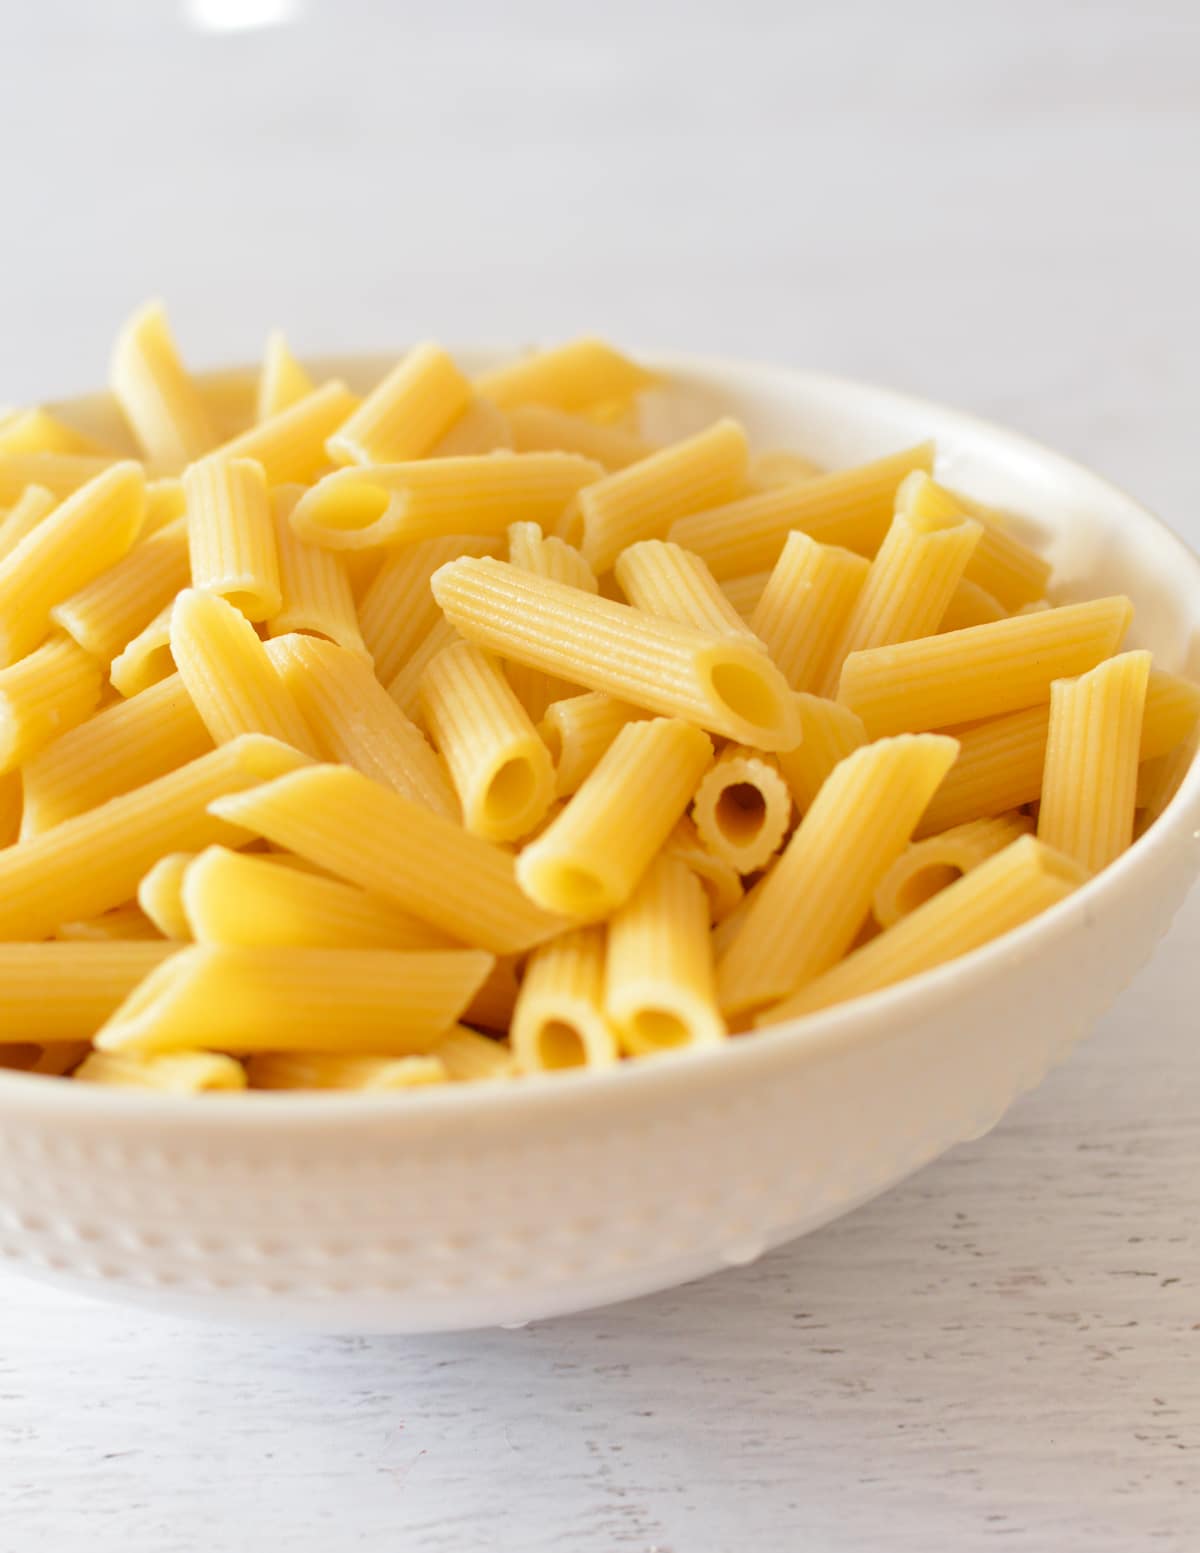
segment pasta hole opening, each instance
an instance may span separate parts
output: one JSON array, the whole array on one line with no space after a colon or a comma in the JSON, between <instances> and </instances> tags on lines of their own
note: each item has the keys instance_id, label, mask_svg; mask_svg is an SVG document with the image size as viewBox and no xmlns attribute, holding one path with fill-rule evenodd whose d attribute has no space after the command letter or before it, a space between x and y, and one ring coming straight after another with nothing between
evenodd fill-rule
<instances>
[{"instance_id":1,"label":"pasta hole opening","mask_svg":"<svg viewBox=\"0 0 1200 1553\"><path fill-rule=\"evenodd\" d=\"M688 1044L691 1037L690 1027L680 1016L668 1010L656 1008L641 1008L634 1014L631 1021L632 1031L640 1046L645 1048L672 1049Z\"/></svg>"},{"instance_id":2,"label":"pasta hole opening","mask_svg":"<svg viewBox=\"0 0 1200 1553\"><path fill-rule=\"evenodd\" d=\"M261 595L252 591L235 591L223 594L224 601L234 608L249 621L258 621L264 619L273 612Z\"/></svg>"},{"instance_id":3,"label":"pasta hole opening","mask_svg":"<svg viewBox=\"0 0 1200 1553\"><path fill-rule=\"evenodd\" d=\"M912 874L904 883L898 892L896 903L902 915L906 915L917 909L963 876L963 869L950 863L931 863Z\"/></svg>"},{"instance_id":4,"label":"pasta hole opening","mask_svg":"<svg viewBox=\"0 0 1200 1553\"><path fill-rule=\"evenodd\" d=\"M728 785L722 790L715 809L715 817L718 828L727 839L736 844L745 844L756 839L766 820L766 801L760 789L751 782L739 782Z\"/></svg>"},{"instance_id":5,"label":"pasta hole opening","mask_svg":"<svg viewBox=\"0 0 1200 1553\"><path fill-rule=\"evenodd\" d=\"M603 909L608 903L608 895L603 882L596 874L575 864L561 862L550 864L541 871L542 890L555 901L555 908L572 915L585 916Z\"/></svg>"},{"instance_id":6,"label":"pasta hole opening","mask_svg":"<svg viewBox=\"0 0 1200 1553\"><path fill-rule=\"evenodd\" d=\"M393 494L381 486L363 481L352 481L330 489L316 506L314 516L323 528L352 532L367 529L380 520L387 511Z\"/></svg>"},{"instance_id":7,"label":"pasta hole opening","mask_svg":"<svg viewBox=\"0 0 1200 1553\"><path fill-rule=\"evenodd\" d=\"M537 1045L539 1062L543 1069L554 1070L584 1066L587 1059L586 1046L582 1036L576 1027L564 1020L550 1019L539 1029Z\"/></svg>"},{"instance_id":8,"label":"pasta hole opening","mask_svg":"<svg viewBox=\"0 0 1200 1553\"><path fill-rule=\"evenodd\" d=\"M778 700L763 675L748 665L729 661L716 663L709 672L709 682L712 693L730 712L747 722L759 727L773 728L781 721Z\"/></svg>"},{"instance_id":9,"label":"pasta hole opening","mask_svg":"<svg viewBox=\"0 0 1200 1553\"><path fill-rule=\"evenodd\" d=\"M484 794L483 807L491 820L498 822L522 813L531 803L535 794L536 780L530 761L524 757L513 757L502 764L491 777Z\"/></svg>"}]
</instances>

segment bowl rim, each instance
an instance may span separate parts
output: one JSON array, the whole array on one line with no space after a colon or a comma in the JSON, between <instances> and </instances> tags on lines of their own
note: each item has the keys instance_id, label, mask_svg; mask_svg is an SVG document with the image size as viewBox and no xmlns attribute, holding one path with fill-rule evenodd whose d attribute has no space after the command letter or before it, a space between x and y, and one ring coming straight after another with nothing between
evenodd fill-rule
<instances>
[{"instance_id":1,"label":"bowl rim","mask_svg":"<svg viewBox=\"0 0 1200 1553\"><path fill-rule=\"evenodd\" d=\"M1050 950L1119 891L1133 886L1157 858L1184 839L1200 844L1200 814L1200 759L1195 756L1165 809L1123 855L1069 896L1031 920L958 958L866 995L711 1046L685 1049L597 1070L580 1068L497 1081L421 1086L397 1098L393 1092L245 1090L182 1095L64 1082L17 1070L0 1069L0 1105L40 1103L42 1114L69 1112L152 1126L168 1118L172 1127L277 1129L310 1122L341 1129L350 1119L403 1125L462 1115L497 1123L522 1122L551 1108L556 1117L610 1106L617 1098L653 1101L665 1086L677 1101L690 1089L697 1097L723 1074L744 1082L797 1061L816 1061L903 1035L917 1015L932 1014L970 990L969 984L1024 958L1032 945ZM1159 516L1118 484L1022 432L926 397L860 379L769 362L675 351L638 351L638 357L669 373L741 374L765 384L804 384L819 394L850 395L908 415L929 415L935 440L958 429L973 432L1072 480L1090 482L1129 508L1138 523L1156 530L1200 592L1200 556ZM370 351L304 357L309 370L331 375L362 367L386 369L400 352ZM199 382L258 372L257 362L196 373ZM512 356L516 351L479 343L459 348L463 356ZM59 401L63 408L102 396L102 392Z\"/></svg>"}]
</instances>

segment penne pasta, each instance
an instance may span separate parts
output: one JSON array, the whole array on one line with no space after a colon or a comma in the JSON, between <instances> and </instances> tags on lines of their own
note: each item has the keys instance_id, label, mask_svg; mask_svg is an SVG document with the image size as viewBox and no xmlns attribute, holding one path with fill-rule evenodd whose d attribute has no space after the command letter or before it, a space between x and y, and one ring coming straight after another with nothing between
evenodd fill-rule
<instances>
[{"instance_id":1,"label":"penne pasta","mask_svg":"<svg viewBox=\"0 0 1200 1553\"><path fill-rule=\"evenodd\" d=\"M93 657L108 663L173 601L175 594L188 583L189 573L187 522L179 518L135 545L121 560L50 610L50 619Z\"/></svg>"},{"instance_id":2,"label":"penne pasta","mask_svg":"<svg viewBox=\"0 0 1200 1553\"><path fill-rule=\"evenodd\" d=\"M353 592L343 561L336 553L304 543L294 534L289 517L303 487L279 485L272 494L272 518L280 584L280 608L268 621L268 634L274 638L295 632L307 632L327 639L364 658L370 657L360 630Z\"/></svg>"},{"instance_id":3,"label":"penne pasta","mask_svg":"<svg viewBox=\"0 0 1200 1553\"><path fill-rule=\"evenodd\" d=\"M1094 874L1109 864L1132 844L1138 770L1151 659L1149 652L1139 651L1117 655L1076 679L1056 681L1051 687L1046 754L1037 825L1038 838Z\"/></svg>"},{"instance_id":4,"label":"penne pasta","mask_svg":"<svg viewBox=\"0 0 1200 1553\"><path fill-rule=\"evenodd\" d=\"M207 804L222 795L237 792L304 764L305 757L272 739L248 734L144 786L0 852L0 940L35 939L50 933L61 922L93 916L134 899L141 877L166 851L197 850L216 841L240 843L245 833L208 812Z\"/></svg>"},{"instance_id":5,"label":"penne pasta","mask_svg":"<svg viewBox=\"0 0 1200 1553\"><path fill-rule=\"evenodd\" d=\"M99 703L103 680L99 663L68 638L59 635L9 667L0 670L0 774L15 770L59 734L84 721Z\"/></svg>"},{"instance_id":6,"label":"penne pasta","mask_svg":"<svg viewBox=\"0 0 1200 1553\"><path fill-rule=\"evenodd\" d=\"M186 515L186 500L181 479L172 477L149 480L146 487L146 507L144 520L139 538L144 539L159 532Z\"/></svg>"},{"instance_id":7,"label":"penne pasta","mask_svg":"<svg viewBox=\"0 0 1200 1553\"><path fill-rule=\"evenodd\" d=\"M135 902L129 902L94 917L61 923L56 928L52 937L57 940L75 942L160 941L161 937L156 927Z\"/></svg>"},{"instance_id":8,"label":"penne pasta","mask_svg":"<svg viewBox=\"0 0 1200 1553\"><path fill-rule=\"evenodd\" d=\"M726 598L742 618L749 624L761 600L770 576L770 571L760 571L735 578L728 579L719 585Z\"/></svg>"},{"instance_id":9,"label":"penne pasta","mask_svg":"<svg viewBox=\"0 0 1200 1553\"><path fill-rule=\"evenodd\" d=\"M316 758L318 746L292 694L250 623L226 598L194 589L185 589L176 600L171 619L171 649L181 679L216 745L220 745L247 733L262 733Z\"/></svg>"},{"instance_id":10,"label":"penne pasta","mask_svg":"<svg viewBox=\"0 0 1200 1553\"><path fill-rule=\"evenodd\" d=\"M520 404L537 404L565 411L582 411L624 400L660 381L658 376L628 359L599 339L588 337L532 354L504 367L494 369L476 378L475 389L506 411Z\"/></svg>"},{"instance_id":11,"label":"penne pasta","mask_svg":"<svg viewBox=\"0 0 1200 1553\"><path fill-rule=\"evenodd\" d=\"M553 525L574 494L604 473L600 465L566 452L433 459L369 467L348 467L326 476L310 489L295 507L291 520L298 536L307 542L341 550L405 543L452 533L499 534L519 519Z\"/></svg>"},{"instance_id":12,"label":"penne pasta","mask_svg":"<svg viewBox=\"0 0 1200 1553\"><path fill-rule=\"evenodd\" d=\"M448 535L400 546L389 555L363 595L358 617L362 636L373 659L377 678L386 685L399 673L440 618L440 611L430 589L430 578L442 565L461 556L499 555L502 541L496 536Z\"/></svg>"},{"instance_id":13,"label":"penne pasta","mask_svg":"<svg viewBox=\"0 0 1200 1553\"><path fill-rule=\"evenodd\" d=\"M1133 616L1132 604L1123 596L1114 596L910 641L849 654L843 666L837 698L858 714L873 737L904 731L921 731L1002 714L1048 701L1052 680L1084 673L1117 650Z\"/></svg>"},{"instance_id":14,"label":"penne pasta","mask_svg":"<svg viewBox=\"0 0 1200 1553\"><path fill-rule=\"evenodd\" d=\"M58 503L58 498L43 486L31 485L26 487L14 504L0 516L0 561L5 557L54 510Z\"/></svg>"},{"instance_id":15,"label":"penne pasta","mask_svg":"<svg viewBox=\"0 0 1200 1553\"><path fill-rule=\"evenodd\" d=\"M380 1091L406 1089L448 1081L449 1075L444 1063L435 1055L412 1055L396 1057L349 1057L318 1053L280 1053L270 1052L251 1057L245 1065L250 1087L255 1089Z\"/></svg>"},{"instance_id":16,"label":"penne pasta","mask_svg":"<svg viewBox=\"0 0 1200 1553\"><path fill-rule=\"evenodd\" d=\"M889 928L942 890L1023 835L1033 832L1033 821L1027 816L1016 812L1006 815L971 821L934 836L911 843L887 871L876 888L872 907L875 920L881 928Z\"/></svg>"},{"instance_id":17,"label":"penne pasta","mask_svg":"<svg viewBox=\"0 0 1200 1553\"><path fill-rule=\"evenodd\" d=\"M223 370L206 372L196 380L196 385L214 427L218 445L242 433L254 423L258 387L261 375L252 368L236 367Z\"/></svg>"},{"instance_id":18,"label":"penne pasta","mask_svg":"<svg viewBox=\"0 0 1200 1553\"><path fill-rule=\"evenodd\" d=\"M221 445L211 456L214 460L253 460L260 464L269 487L292 483L309 484L327 468L326 442L357 406L358 401L341 380L331 380L276 414Z\"/></svg>"},{"instance_id":19,"label":"penne pasta","mask_svg":"<svg viewBox=\"0 0 1200 1553\"><path fill-rule=\"evenodd\" d=\"M420 704L424 723L447 765L462 808L463 822L468 832L495 841L515 840L536 826L554 799L555 779L551 754L494 659L469 643L459 642L444 649L428 664L420 684Z\"/></svg>"},{"instance_id":20,"label":"penne pasta","mask_svg":"<svg viewBox=\"0 0 1200 1553\"><path fill-rule=\"evenodd\" d=\"M71 596L126 554L138 536L145 515L145 481L139 465L129 461L118 463L75 492L38 523L0 563L0 668L11 664L38 646L48 633L52 606Z\"/></svg>"},{"instance_id":21,"label":"penne pasta","mask_svg":"<svg viewBox=\"0 0 1200 1553\"><path fill-rule=\"evenodd\" d=\"M605 962L605 931L599 926L578 928L560 935L534 951L529 960L513 1014L511 1037L513 1058L518 1070L526 1073L584 1066L603 1067L615 1063L619 1055L615 1037L604 1010Z\"/></svg>"},{"instance_id":22,"label":"penne pasta","mask_svg":"<svg viewBox=\"0 0 1200 1553\"><path fill-rule=\"evenodd\" d=\"M316 387L309 375L292 354L282 330L275 330L268 336L261 369L256 388L254 418L256 424L261 424L289 409L312 393Z\"/></svg>"},{"instance_id":23,"label":"penne pasta","mask_svg":"<svg viewBox=\"0 0 1200 1553\"><path fill-rule=\"evenodd\" d=\"M133 699L114 704L58 738L31 757L23 768L24 796L23 836L32 836L175 770L211 750L214 744L178 675L173 675Z\"/></svg>"},{"instance_id":24,"label":"penne pasta","mask_svg":"<svg viewBox=\"0 0 1200 1553\"><path fill-rule=\"evenodd\" d=\"M0 1028L6 1037L36 1044L70 1042L89 1038L143 979L172 953L175 946L162 942L98 941L78 942L0 943Z\"/></svg>"},{"instance_id":25,"label":"penne pasta","mask_svg":"<svg viewBox=\"0 0 1200 1553\"><path fill-rule=\"evenodd\" d=\"M667 1050L719 1044L727 1034L715 1000L715 982L708 924L708 905L700 882L679 858L663 856L654 861L631 898L614 915L609 926L605 979L605 1010L609 1023L615 1028L621 1050L629 1056L643 1056Z\"/></svg>"},{"instance_id":26,"label":"penne pasta","mask_svg":"<svg viewBox=\"0 0 1200 1553\"><path fill-rule=\"evenodd\" d=\"M663 855L676 858L685 864L699 881L706 895L710 919L714 924L723 921L737 908L743 898L742 881L735 866L706 848L692 819L685 815L680 820L664 846Z\"/></svg>"},{"instance_id":27,"label":"penne pasta","mask_svg":"<svg viewBox=\"0 0 1200 1553\"><path fill-rule=\"evenodd\" d=\"M121 410L146 457L178 468L208 452L218 441L213 423L197 386L181 362L162 302L153 300L133 315L117 337L110 370L110 386Z\"/></svg>"},{"instance_id":28,"label":"penne pasta","mask_svg":"<svg viewBox=\"0 0 1200 1553\"><path fill-rule=\"evenodd\" d=\"M270 643L267 650L325 758L349 766L448 819L458 821L461 810L443 766L419 729L408 719L376 679L365 662L334 644L300 636L287 636Z\"/></svg>"},{"instance_id":29,"label":"penne pasta","mask_svg":"<svg viewBox=\"0 0 1200 1553\"><path fill-rule=\"evenodd\" d=\"M603 916L628 900L651 861L675 828L712 757L712 743L700 730L678 719L657 719L625 725L562 812L517 858L516 873L523 891L545 909L579 919Z\"/></svg>"},{"instance_id":30,"label":"penne pasta","mask_svg":"<svg viewBox=\"0 0 1200 1553\"><path fill-rule=\"evenodd\" d=\"M472 385L442 348L429 342L414 346L365 398L325 444L334 464L381 465L394 464L424 457L468 406L472 396Z\"/></svg>"},{"instance_id":31,"label":"penne pasta","mask_svg":"<svg viewBox=\"0 0 1200 1553\"><path fill-rule=\"evenodd\" d=\"M370 949L248 948L203 945L183 949L150 973L98 1031L93 1042L99 1052L152 1056L204 1046L233 1054L279 1051L312 1051L343 1055L407 1055L420 1053L455 1022L492 965L492 956L474 949L415 952Z\"/></svg>"},{"instance_id":32,"label":"penne pasta","mask_svg":"<svg viewBox=\"0 0 1200 1553\"><path fill-rule=\"evenodd\" d=\"M0 454L19 453L78 454L103 457L106 449L42 407L33 407L6 415L0 411Z\"/></svg>"},{"instance_id":33,"label":"penne pasta","mask_svg":"<svg viewBox=\"0 0 1200 1553\"><path fill-rule=\"evenodd\" d=\"M644 540L628 546L617 559L614 569L617 580L630 604L651 615L682 622L698 629L744 641L761 648L763 644L738 613L699 557L662 540Z\"/></svg>"},{"instance_id":34,"label":"penne pasta","mask_svg":"<svg viewBox=\"0 0 1200 1553\"><path fill-rule=\"evenodd\" d=\"M547 405L530 403L512 406L507 413L514 449L519 452L542 451L568 451L592 459L610 471L622 469L650 455L655 449L641 438L617 426L598 424L584 416L557 409Z\"/></svg>"},{"instance_id":35,"label":"penne pasta","mask_svg":"<svg viewBox=\"0 0 1200 1553\"><path fill-rule=\"evenodd\" d=\"M550 706L537 728L556 765L556 795L565 798L576 791L626 724L648 716L644 710L599 692L593 692L557 701Z\"/></svg>"},{"instance_id":36,"label":"penne pasta","mask_svg":"<svg viewBox=\"0 0 1200 1553\"><path fill-rule=\"evenodd\" d=\"M214 813L310 860L337 876L395 904L453 937L503 955L523 951L553 935L563 925L560 918L538 909L519 889L511 854L462 830L458 825L344 767L322 766L267 785L258 796L246 793L216 802Z\"/></svg>"},{"instance_id":37,"label":"penne pasta","mask_svg":"<svg viewBox=\"0 0 1200 1553\"><path fill-rule=\"evenodd\" d=\"M513 438L507 416L487 398L475 395L465 409L428 451L427 456L431 458L474 456L513 449Z\"/></svg>"},{"instance_id":38,"label":"penne pasta","mask_svg":"<svg viewBox=\"0 0 1200 1553\"><path fill-rule=\"evenodd\" d=\"M1008 611L1015 611L1045 595L1051 571L1050 563L1006 531L1000 514L967 496L946 489L927 479L916 494L918 509L929 512L961 511L980 522L984 528L980 542L966 569L966 579L992 594Z\"/></svg>"},{"instance_id":39,"label":"penne pasta","mask_svg":"<svg viewBox=\"0 0 1200 1553\"><path fill-rule=\"evenodd\" d=\"M199 943L242 946L424 950L454 947L454 940L391 904L339 880L300 870L277 858L211 846L195 858L187 858L179 882L179 907L188 937Z\"/></svg>"},{"instance_id":40,"label":"penne pasta","mask_svg":"<svg viewBox=\"0 0 1200 1553\"><path fill-rule=\"evenodd\" d=\"M675 442L616 472L610 473L581 490L567 515L562 536L577 542L597 574L610 570L623 549L639 540L664 537L672 523L693 513L732 499L744 488L749 454L745 434L739 423L726 418L694 436Z\"/></svg>"},{"instance_id":41,"label":"penne pasta","mask_svg":"<svg viewBox=\"0 0 1200 1553\"><path fill-rule=\"evenodd\" d=\"M988 623L1004 618L1007 612L997 599L981 587L963 577L953 593L937 628L940 633Z\"/></svg>"},{"instance_id":42,"label":"penne pasta","mask_svg":"<svg viewBox=\"0 0 1200 1553\"><path fill-rule=\"evenodd\" d=\"M925 443L867 464L776 488L686 516L673 524L667 537L703 558L718 581L774 566L790 531L801 530L821 543L845 548L866 556L874 555L893 517L895 494L902 479L914 470L931 470L934 456L933 443Z\"/></svg>"},{"instance_id":43,"label":"penne pasta","mask_svg":"<svg viewBox=\"0 0 1200 1553\"><path fill-rule=\"evenodd\" d=\"M596 578L590 566L578 550L555 536L544 536L536 523L521 522L510 525L508 532L508 558L512 564L531 572L594 594L599 591ZM513 662L506 666L507 678L522 705L534 722L539 721L553 702L580 692L580 688L563 679L527 665Z\"/></svg>"},{"instance_id":44,"label":"penne pasta","mask_svg":"<svg viewBox=\"0 0 1200 1553\"><path fill-rule=\"evenodd\" d=\"M176 678L176 666L171 645L171 627L174 605L173 600L151 620L122 650L112 661L109 676L111 684L123 698L136 697L169 678Z\"/></svg>"},{"instance_id":45,"label":"penne pasta","mask_svg":"<svg viewBox=\"0 0 1200 1553\"><path fill-rule=\"evenodd\" d=\"M823 545L799 531L790 533L767 580L750 622L793 690L812 692L822 683L836 642L840 639L872 567L864 558L838 546Z\"/></svg>"},{"instance_id":46,"label":"penne pasta","mask_svg":"<svg viewBox=\"0 0 1200 1553\"><path fill-rule=\"evenodd\" d=\"M804 455L784 450L768 450L752 458L750 469L750 480L755 489L766 490L790 485L821 476L826 473L825 469Z\"/></svg>"},{"instance_id":47,"label":"penne pasta","mask_svg":"<svg viewBox=\"0 0 1200 1553\"><path fill-rule=\"evenodd\" d=\"M732 744L722 752L696 788L691 814L700 838L709 851L744 875L764 867L780 846L791 822L792 796L775 759Z\"/></svg>"},{"instance_id":48,"label":"penne pasta","mask_svg":"<svg viewBox=\"0 0 1200 1553\"><path fill-rule=\"evenodd\" d=\"M718 962L718 1001L726 1016L741 1015L786 996L834 965L848 950L868 913L879 881L910 840L917 821L956 756L956 741L939 735L904 735L865 746L838 763L818 794Z\"/></svg>"},{"instance_id":49,"label":"penne pasta","mask_svg":"<svg viewBox=\"0 0 1200 1553\"><path fill-rule=\"evenodd\" d=\"M181 942L189 941L194 935L183 905L182 892L184 877L195 856L189 852L176 852L164 855L148 869L138 885L137 902L140 909L165 938Z\"/></svg>"},{"instance_id":50,"label":"penne pasta","mask_svg":"<svg viewBox=\"0 0 1200 1553\"><path fill-rule=\"evenodd\" d=\"M777 1023L873 992L957 958L1015 928L1062 900L1087 879L1085 870L1032 837L1018 839L799 990L794 995L758 1016L756 1024Z\"/></svg>"},{"instance_id":51,"label":"penne pasta","mask_svg":"<svg viewBox=\"0 0 1200 1553\"><path fill-rule=\"evenodd\" d=\"M485 1036L459 1024L437 1040L430 1053L441 1061L451 1081L473 1081L510 1078L514 1072L514 1063L511 1049L507 1042Z\"/></svg>"},{"instance_id":52,"label":"penne pasta","mask_svg":"<svg viewBox=\"0 0 1200 1553\"><path fill-rule=\"evenodd\" d=\"M86 1056L74 1074L75 1079L82 1082L123 1087L149 1089L178 1094L241 1090L247 1087L246 1073L242 1064L234 1059L214 1052L178 1050L157 1056L142 1056L126 1053L93 1051Z\"/></svg>"},{"instance_id":53,"label":"penne pasta","mask_svg":"<svg viewBox=\"0 0 1200 1553\"><path fill-rule=\"evenodd\" d=\"M416 718L419 712L420 690L426 671L438 655L462 639L453 625L444 618L439 617L406 661L404 665L387 685L387 693L407 718Z\"/></svg>"},{"instance_id":54,"label":"penne pasta","mask_svg":"<svg viewBox=\"0 0 1200 1553\"><path fill-rule=\"evenodd\" d=\"M487 558L454 561L442 567L432 579L432 589L448 620L468 638L506 658L525 663L668 716L687 717L709 731L767 750L791 747L798 735L796 714L785 681L769 660L749 643L721 637L676 622L657 619L625 605L522 572L508 564Z\"/></svg>"},{"instance_id":55,"label":"penne pasta","mask_svg":"<svg viewBox=\"0 0 1200 1553\"><path fill-rule=\"evenodd\" d=\"M88 455L49 453L0 453L0 506L9 506L19 500L28 487L35 486L48 490L57 500L61 501L113 467L112 458Z\"/></svg>"},{"instance_id":56,"label":"penne pasta","mask_svg":"<svg viewBox=\"0 0 1200 1553\"><path fill-rule=\"evenodd\" d=\"M279 565L268 489L261 466L251 459L205 460L188 468L182 479L187 506L187 525L192 587L223 597L251 621L266 621L279 613L282 603Z\"/></svg>"}]
</instances>

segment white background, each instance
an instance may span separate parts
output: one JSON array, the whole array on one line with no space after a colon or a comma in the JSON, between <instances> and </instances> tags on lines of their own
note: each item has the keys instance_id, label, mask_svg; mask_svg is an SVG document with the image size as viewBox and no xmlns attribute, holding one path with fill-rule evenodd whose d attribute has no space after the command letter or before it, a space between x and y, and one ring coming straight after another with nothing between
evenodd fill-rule
<instances>
[{"instance_id":1,"label":"white background","mask_svg":"<svg viewBox=\"0 0 1200 1553\"><path fill-rule=\"evenodd\" d=\"M1200 215L1200 7L1192 0L790 4L454 3L312 0L290 24L235 34L197 31L177 6L120 0L0 0L0 401L67 393L101 381L113 328L148 293L167 297L187 355L199 365L254 357L269 325L284 324L300 351L399 345L416 337L521 341L597 328L627 344L723 351L865 376L971 407L1067 450L1132 489L1200 543ZM178 1325L0 1284L0 1548L65 1553L386 1550L726 1553L730 1550L1183 1553L1200 1542L1200 1084L1195 1007L1200 898L1091 1044L982 1142L960 1149L875 1205L757 1264L672 1294L527 1330L421 1340L294 1340Z\"/></svg>"}]
</instances>

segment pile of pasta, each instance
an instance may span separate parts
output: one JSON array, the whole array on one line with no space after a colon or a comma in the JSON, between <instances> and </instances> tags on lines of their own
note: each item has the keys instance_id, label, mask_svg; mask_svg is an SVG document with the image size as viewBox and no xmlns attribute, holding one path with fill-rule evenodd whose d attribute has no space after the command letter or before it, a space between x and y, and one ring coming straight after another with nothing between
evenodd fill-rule
<instances>
[{"instance_id":1,"label":"pile of pasta","mask_svg":"<svg viewBox=\"0 0 1200 1553\"><path fill-rule=\"evenodd\" d=\"M0 1035L5 1065L95 1083L173 1090L391 1088L593 1067L723 1040L876 991L968 952L1054 905L1122 852L1183 770L1200 708L1199 689L1122 646L1133 612L1124 596L1054 603L1049 568L1014 520L935 480L929 443L830 473L792 452L751 453L742 425L725 417L665 446L646 440L640 397L671 386L598 339L582 339L469 378L437 344L417 345L362 398L340 381L314 382L276 334L258 373L197 379L184 368L161 304L150 304L119 333L109 381L128 439L101 446L60 413L27 409L0 421Z\"/></svg>"}]
</instances>

